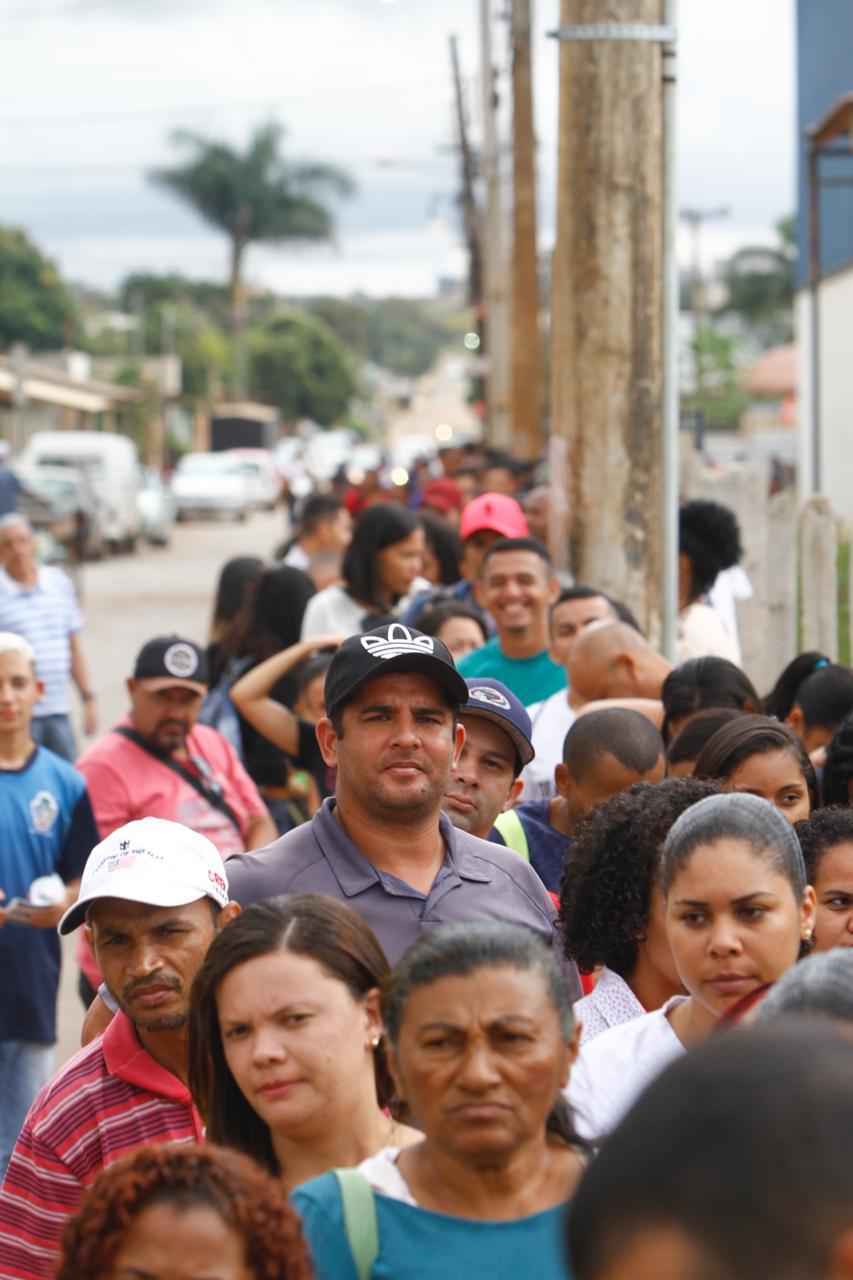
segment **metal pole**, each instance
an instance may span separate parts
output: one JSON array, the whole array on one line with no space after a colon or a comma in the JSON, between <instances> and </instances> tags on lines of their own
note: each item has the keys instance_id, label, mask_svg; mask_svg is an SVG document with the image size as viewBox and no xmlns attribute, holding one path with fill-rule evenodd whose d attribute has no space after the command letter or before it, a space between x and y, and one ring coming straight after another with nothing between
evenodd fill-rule
<instances>
[{"instance_id":1,"label":"metal pole","mask_svg":"<svg viewBox=\"0 0 853 1280\"><path fill-rule=\"evenodd\" d=\"M678 207L676 169L677 49L677 0L665 0L665 25L672 30L671 40L663 46L664 148L663 255L664 277L662 350L663 354L662 509L662 586L661 601L663 654L671 661L675 661L677 645L678 579L679 425L679 286L677 252Z\"/></svg>"},{"instance_id":2,"label":"metal pole","mask_svg":"<svg viewBox=\"0 0 853 1280\"><path fill-rule=\"evenodd\" d=\"M821 369L820 348L820 287L821 265L820 208L820 191L818 177L818 148L814 140L810 138L808 160L809 182L810 306L811 372L811 450L812 472L810 490L811 494L820 494L822 489L821 389L820 384Z\"/></svg>"},{"instance_id":3,"label":"metal pole","mask_svg":"<svg viewBox=\"0 0 853 1280\"><path fill-rule=\"evenodd\" d=\"M494 70L491 31L491 0L480 0L481 72L483 96L483 133L482 162L486 188L486 213L483 249L488 349L487 385L488 389L489 443L507 449L511 442L509 411L509 319L504 220L495 107Z\"/></svg>"}]
</instances>

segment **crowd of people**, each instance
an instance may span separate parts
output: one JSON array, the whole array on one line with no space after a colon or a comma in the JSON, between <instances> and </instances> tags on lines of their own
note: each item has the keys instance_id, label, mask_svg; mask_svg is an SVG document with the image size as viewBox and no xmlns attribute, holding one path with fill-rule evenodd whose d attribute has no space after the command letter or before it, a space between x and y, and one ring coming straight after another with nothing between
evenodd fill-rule
<instances>
[{"instance_id":1,"label":"crowd of people","mask_svg":"<svg viewBox=\"0 0 853 1280\"><path fill-rule=\"evenodd\" d=\"M221 568L208 637L145 636L127 664L127 714L78 756L69 714L76 684L90 735L98 728L79 606L63 573L39 567L29 526L12 512L0 528L0 1280L331 1280L532 1274L547 1280L853 1280L853 1202L845 1124L853 1095L853 671L817 652L798 654L763 696L743 669L733 598L743 594L740 533L733 512L713 502L686 502L680 512L679 652L673 665L627 606L602 587L561 578L548 555L548 492L507 456L448 447L403 496L378 480L306 499L293 536L268 559L240 556ZM76 937L82 1049L54 1070L61 935Z\"/></svg>"}]
</instances>

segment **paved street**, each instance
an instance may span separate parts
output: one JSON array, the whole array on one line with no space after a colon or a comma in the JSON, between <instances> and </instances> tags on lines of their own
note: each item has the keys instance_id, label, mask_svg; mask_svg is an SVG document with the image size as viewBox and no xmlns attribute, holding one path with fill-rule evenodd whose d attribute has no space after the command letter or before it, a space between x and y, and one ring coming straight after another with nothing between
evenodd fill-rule
<instances>
[{"instance_id":1,"label":"paved street","mask_svg":"<svg viewBox=\"0 0 853 1280\"><path fill-rule=\"evenodd\" d=\"M176 526L170 549L145 549L133 557L125 556L87 566L84 571L85 646L97 695L102 729L107 729L119 719L126 707L124 684L137 649L148 637L172 631L183 633L203 643L206 638L214 588L220 565L231 556L242 554L268 555L283 537L284 515L280 512L255 514L245 525L211 522ZM60 1001L58 1063L77 1049L82 1008L77 996L73 945L65 944L65 961Z\"/></svg>"}]
</instances>

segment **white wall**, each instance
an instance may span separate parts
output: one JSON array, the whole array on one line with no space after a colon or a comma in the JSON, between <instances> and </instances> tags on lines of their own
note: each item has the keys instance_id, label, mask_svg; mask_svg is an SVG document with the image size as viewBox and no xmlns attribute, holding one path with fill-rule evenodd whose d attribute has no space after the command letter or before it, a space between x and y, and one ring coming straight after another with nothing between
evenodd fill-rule
<instances>
[{"instance_id":1,"label":"white wall","mask_svg":"<svg viewBox=\"0 0 853 1280\"><path fill-rule=\"evenodd\" d=\"M853 267L822 282L819 292L820 320L820 373L822 441L822 492L829 497L834 509L853 524ZM800 396L799 411L800 431L799 470L801 496L806 497L814 491L812 472L812 417L811 304L808 289L797 294L795 313L800 364Z\"/></svg>"}]
</instances>

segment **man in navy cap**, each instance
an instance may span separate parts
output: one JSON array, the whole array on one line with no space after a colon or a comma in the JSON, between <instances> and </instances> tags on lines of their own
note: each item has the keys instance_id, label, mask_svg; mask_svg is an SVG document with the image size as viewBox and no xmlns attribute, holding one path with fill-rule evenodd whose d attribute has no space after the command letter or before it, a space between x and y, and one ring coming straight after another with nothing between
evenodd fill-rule
<instances>
[{"instance_id":1,"label":"man in navy cap","mask_svg":"<svg viewBox=\"0 0 853 1280\"><path fill-rule=\"evenodd\" d=\"M515 805L522 790L521 771L533 758L530 717L520 701L505 684L495 679L474 677L467 680L468 699L459 716L465 730L465 742L453 765L442 807L455 826L483 839L489 839L497 816Z\"/></svg>"},{"instance_id":2,"label":"man in navy cap","mask_svg":"<svg viewBox=\"0 0 853 1280\"><path fill-rule=\"evenodd\" d=\"M290 832L265 849L229 859L228 874L232 897L243 906L284 893L319 892L346 902L367 919L393 964L426 926L484 918L524 924L551 942L556 914L549 895L531 867L515 853L456 828L441 810L454 761L463 748L466 733L458 717L470 694L443 642L398 622L346 639L333 658L325 682L326 716L316 726L318 742L327 765L337 768L336 792L306 824ZM568 971L574 997L579 990L576 971Z\"/></svg>"}]
</instances>

